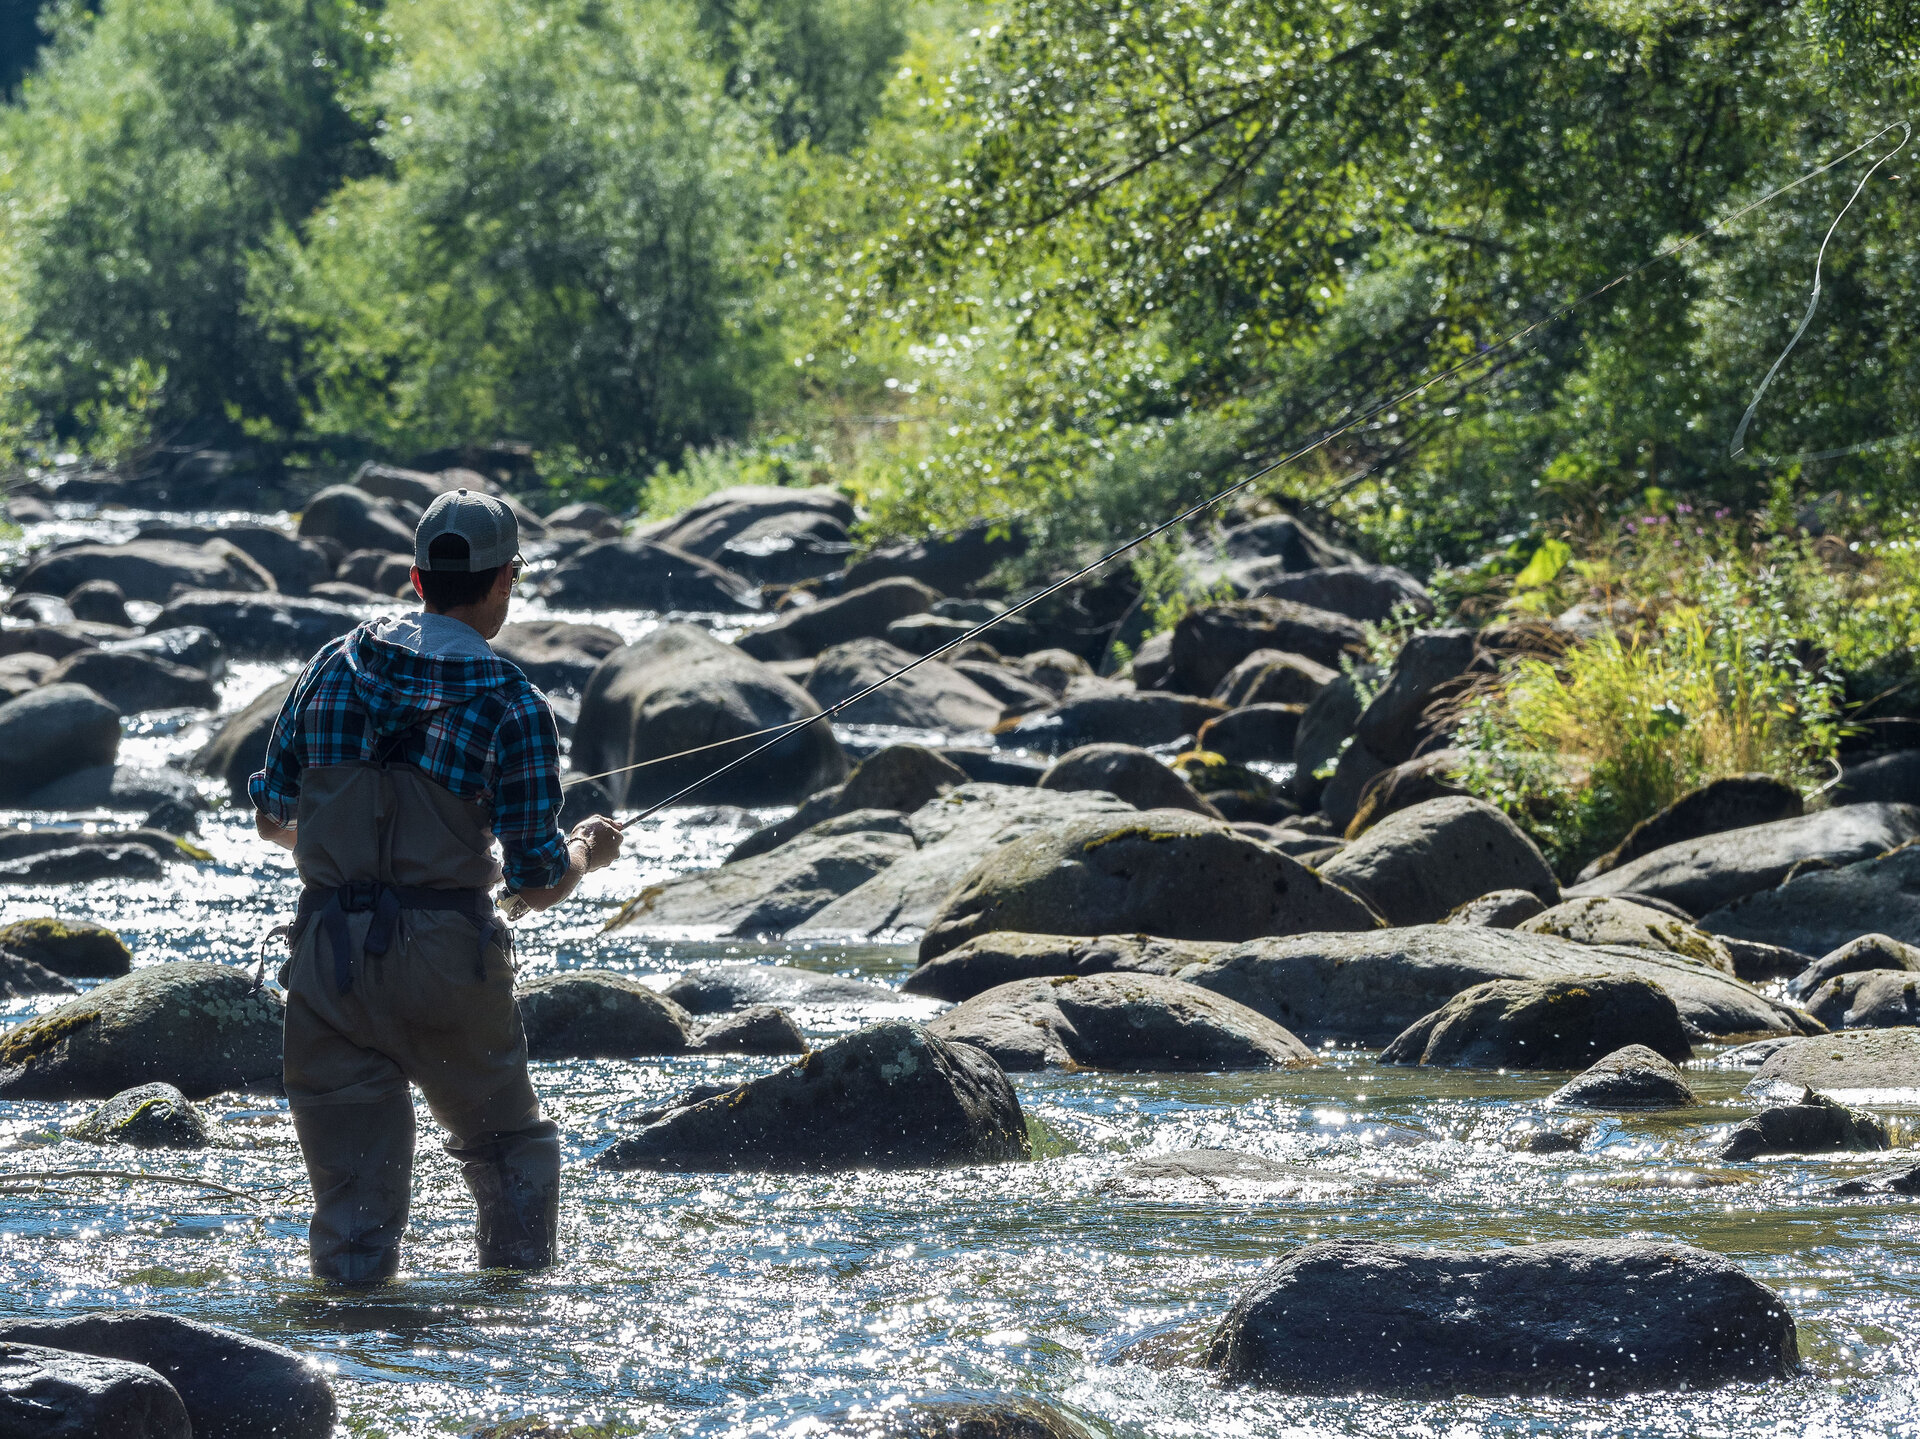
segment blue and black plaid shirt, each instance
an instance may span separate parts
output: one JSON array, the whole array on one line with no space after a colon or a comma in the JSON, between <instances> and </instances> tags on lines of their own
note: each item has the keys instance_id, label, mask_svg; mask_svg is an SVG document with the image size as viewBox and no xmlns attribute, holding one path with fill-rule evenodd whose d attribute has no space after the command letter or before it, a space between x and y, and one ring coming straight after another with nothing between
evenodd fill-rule
<instances>
[{"instance_id":1,"label":"blue and black plaid shirt","mask_svg":"<svg viewBox=\"0 0 1920 1439\"><path fill-rule=\"evenodd\" d=\"M569 859L557 819L562 802L557 728L545 698L517 667L496 656L422 655L374 636L375 621L325 645L300 674L274 725L263 768L248 781L252 804L282 825L294 822L303 768L383 758L413 765L463 799L489 803L494 833L502 843L504 877L510 890L555 885L565 873Z\"/></svg>"}]
</instances>

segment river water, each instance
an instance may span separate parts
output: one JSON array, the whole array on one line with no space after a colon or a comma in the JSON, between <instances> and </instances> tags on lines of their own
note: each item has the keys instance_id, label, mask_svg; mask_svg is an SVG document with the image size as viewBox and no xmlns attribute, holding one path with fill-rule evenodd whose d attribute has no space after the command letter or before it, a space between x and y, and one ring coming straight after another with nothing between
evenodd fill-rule
<instances>
[{"instance_id":1,"label":"river water","mask_svg":"<svg viewBox=\"0 0 1920 1439\"><path fill-rule=\"evenodd\" d=\"M533 1414L589 1434L802 1435L916 1398L1001 1394L1040 1396L1080 1418L1094 1433L1131 1436L1375 1436L1416 1439L1497 1434L1876 1436L1920 1431L1920 1210L1907 1201L1832 1201L1819 1190L1888 1157L1838 1156L1719 1166L1711 1149L1751 1109L1740 1072L1701 1058L1688 1074L1708 1106L1682 1117L1600 1117L1579 1154L1515 1154L1499 1143L1565 1076L1392 1069L1362 1052L1327 1051L1318 1069L1272 1074L1015 1076L1040 1156L1033 1163L957 1171L791 1177L602 1173L585 1164L612 1136L619 1114L700 1082L768 1072L777 1060L697 1057L536 1064L536 1086L568 1137L562 1265L529 1279L471 1274L471 1205L425 1111L404 1282L371 1294L332 1294L305 1277L303 1175L284 1102L240 1094L210 1101L223 1143L200 1154L102 1150L60 1137L92 1104L0 1103L0 1176L103 1166L212 1180L237 1196L153 1183L79 1179L0 1198L0 1318L130 1306L209 1321L291 1345L327 1366L353 1436L446 1435ZM1787 1297L1808 1371L1791 1383L1602 1401L1303 1399L1221 1387L1196 1371L1117 1360L1128 1342L1169 1329L1203 1333L1262 1267L1299 1242L1342 1235L1455 1247L1628 1236L1686 1241L1725 1253ZM663 979L714 958L784 963L895 983L912 965L911 947L670 942L599 930L615 906L647 882L711 864L768 812L675 811L630 833L627 852L568 905L520 924L522 972L597 966ZM261 931L292 904L290 859L257 843L245 818L222 807L202 822L210 864L173 867L165 881L0 890L0 921L44 912L93 919L121 932L142 965L189 958L249 963ZM1348 1176L1346 1192L1133 1179L1126 1166L1146 1153L1224 1147ZM130 725L123 760L178 760L201 742L205 716L146 716ZM857 1009L797 1009L815 1039L885 1016L927 1016L938 1006L906 999ZM235 710L285 667L241 666L223 686L223 708ZM1885 1109L1903 1150L1920 1115ZM6 1024L49 1006L21 1000L0 1014ZM635 634L651 616L595 616Z\"/></svg>"}]
</instances>

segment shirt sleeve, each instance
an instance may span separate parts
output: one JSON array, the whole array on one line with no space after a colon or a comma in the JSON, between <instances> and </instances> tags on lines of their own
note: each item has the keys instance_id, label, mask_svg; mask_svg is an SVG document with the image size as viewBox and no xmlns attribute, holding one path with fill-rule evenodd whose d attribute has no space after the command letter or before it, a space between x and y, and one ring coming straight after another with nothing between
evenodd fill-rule
<instances>
[{"instance_id":1,"label":"shirt sleeve","mask_svg":"<svg viewBox=\"0 0 1920 1439\"><path fill-rule=\"evenodd\" d=\"M301 717L326 664L338 646L330 645L311 661L296 681L275 720L268 743L264 767L250 776L247 788L252 805L280 825L292 825L298 813L299 776L306 764L307 750Z\"/></svg>"},{"instance_id":2,"label":"shirt sleeve","mask_svg":"<svg viewBox=\"0 0 1920 1439\"><path fill-rule=\"evenodd\" d=\"M569 858L558 820L563 798L560 784L558 732L550 708L529 685L506 715L496 735L498 774L493 811L493 828L502 845L504 878L509 891L557 885L567 870Z\"/></svg>"}]
</instances>

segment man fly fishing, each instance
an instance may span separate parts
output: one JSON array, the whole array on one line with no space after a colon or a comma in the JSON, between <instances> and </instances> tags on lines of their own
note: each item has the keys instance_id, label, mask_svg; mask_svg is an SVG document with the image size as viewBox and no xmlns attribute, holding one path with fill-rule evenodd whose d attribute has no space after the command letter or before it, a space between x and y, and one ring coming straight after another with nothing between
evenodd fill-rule
<instances>
[{"instance_id":1,"label":"man fly fishing","mask_svg":"<svg viewBox=\"0 0 1920 1439\"><path fill-rule=\"evenodd\" d=\"M557 728L545 696L487 645L504 625L520 567L517 520L500 500L463 490L436 497L417 528L412 579L424 612L371 621L323 647L298 678L273 727L264 765L248 782L261 837L292 850L304 888L290 933L284 1046L285 1085L315 1200L309 1235L313 1275L339 1284L376 1284L396 1273L410 1202L415 1119L409 1084L420 1086L475 1199L480 1265L534 1269L553 1263L558 1219L560 1154L556 1126L541 1117L514 998L510 932L496 915L490 893L498 880L534 910L556 905L619 852L621 833L605 816L586 819L563 838Z\"/></svg>"}]
</instances>

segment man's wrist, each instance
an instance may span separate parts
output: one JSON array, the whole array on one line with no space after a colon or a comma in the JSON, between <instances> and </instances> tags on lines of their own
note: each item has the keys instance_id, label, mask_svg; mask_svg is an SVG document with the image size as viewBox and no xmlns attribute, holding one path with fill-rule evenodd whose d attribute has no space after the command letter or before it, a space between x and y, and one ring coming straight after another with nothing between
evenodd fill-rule
<instances>
[{"instance_id":1,"label":"man's wrist","mask_svg":"<svg viewBox=\"0 0 1920 1439\"><path fill-rule=\"evenodd\" d=\"M577 845L580 858L580 867L583 872L589 868L592 856L591 846L584 839L570 836L566 841L566 846L571 856Z\"/></svg>"}]
</instances>

